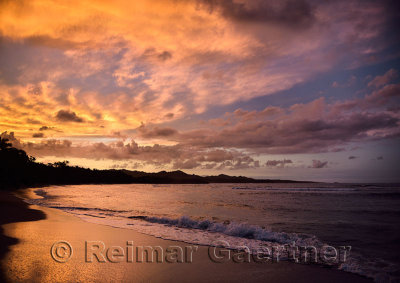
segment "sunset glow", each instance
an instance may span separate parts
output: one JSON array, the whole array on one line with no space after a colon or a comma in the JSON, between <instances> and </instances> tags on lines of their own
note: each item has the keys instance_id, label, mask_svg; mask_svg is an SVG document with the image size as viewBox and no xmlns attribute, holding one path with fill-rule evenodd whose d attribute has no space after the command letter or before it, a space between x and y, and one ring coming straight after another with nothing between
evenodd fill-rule
<instances>
[{"instance_id":1,"label":"sunset glow","mask_svg":"<svg viewBox=\"0 0 400 283\"><path fill-rule=\"evenodd\" d=\"M35 0L31 1L0 1L0 132L17 146L44 163L68 159L72 165L94 168L110 168L147 171L180 170L201 175L226 174L301 180L387 182L400 181L398 174L400 155L400 74L399 18L396 1L292 1L224 0L58 1Z\"/></svg>"}]
</instances>

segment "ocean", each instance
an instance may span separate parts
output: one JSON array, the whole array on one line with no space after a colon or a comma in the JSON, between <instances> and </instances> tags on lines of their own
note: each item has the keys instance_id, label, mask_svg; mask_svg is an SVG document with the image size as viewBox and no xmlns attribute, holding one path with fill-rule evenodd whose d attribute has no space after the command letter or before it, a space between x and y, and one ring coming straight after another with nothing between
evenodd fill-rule
<instances>
[{"instance_id":1,"label":"ocean","mask_svg":"<svg viewBox=\"0 0 400 283\"><path fill-rule=\"evenodd\" d=\"M32 198L27 200L31 204L60 209L77 216L85 221L133 230L165 239L176 240L202 245L211 245L222 240L232 248L248 247L253 251L262 246L271 248L275 245L314 246L318 248L328 245L334 247L352 247L346 259L334 263L320 262L314 264L322 264L348 272L352 272L372 278L377 282L392 282L400 280L400 186L395 184L327 184L323 183L281 184L175 184L155 185L145 184L56 186L32 189Z\"/></svg>"}]
</instances>

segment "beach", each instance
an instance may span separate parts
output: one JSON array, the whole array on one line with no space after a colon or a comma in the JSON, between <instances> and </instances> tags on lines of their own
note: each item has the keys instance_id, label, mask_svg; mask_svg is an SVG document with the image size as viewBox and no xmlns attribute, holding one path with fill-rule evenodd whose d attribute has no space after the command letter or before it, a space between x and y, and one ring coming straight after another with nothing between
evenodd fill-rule
<instances>
[{"instance_id":1,"label":"beach","mask_svg":"<svg viewBox=\"0 0 400 283\"><path fill-rule=\"evenodd\" d=\"M2 249L1 260L3 282L20 282L24 281L35 282L149 282L241 282L245 281L254 282L308 282L312 281L337 282L372 282L368 279L354 274L314 265L294 264L289 262L269 263L237 263L231 260L226 262L220 263L213 262L209 256L209 247L200 246L192 254L192 262L169 262L165 259L160 262L137 262L136 258L130 260L122 256L118 258L120 262L112 262L106 254L106 262L99 262L92 252L92 258L87 258L88 243L104 243L106 249L117 246L125 248L131 244L135 250L141 246L159 247L168 252L168 248L181 247L183 251L188 245L193 249L194 245L182 242L165 240L139 233L133 230L117 228L108 226L85 222L77 217L56 209L29 205L9 193L1 193L1 220L2 228L1 245ZM73 252L71 257L65 262L57 262L50 253L53 244L65 240L72 248ZM54 255L64 256L66 250L62 250Z\"/></svg>"}]
</instances>

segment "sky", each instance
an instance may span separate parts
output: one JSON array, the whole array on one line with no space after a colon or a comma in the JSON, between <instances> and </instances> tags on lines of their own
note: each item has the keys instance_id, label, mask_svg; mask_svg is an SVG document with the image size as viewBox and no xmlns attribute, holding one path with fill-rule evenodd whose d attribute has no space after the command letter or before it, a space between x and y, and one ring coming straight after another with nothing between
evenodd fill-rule
<instances>
[{"instance_id":1,"label":"sky","mask_svg":"<svg viewBox=\"0 0 400 283\"><path fill-rule=\"evenodd\" d=\"M264 178L341 182L400 182L400 45L400 4L396 1L343 0L333 1L299 0L187 0L95 1L1 0L0 5L0 134L44 164L67 159L71 165L103 169L122 169L146 171L178 170L201 175L227 174Z\"/></svg>"}]
</instances>

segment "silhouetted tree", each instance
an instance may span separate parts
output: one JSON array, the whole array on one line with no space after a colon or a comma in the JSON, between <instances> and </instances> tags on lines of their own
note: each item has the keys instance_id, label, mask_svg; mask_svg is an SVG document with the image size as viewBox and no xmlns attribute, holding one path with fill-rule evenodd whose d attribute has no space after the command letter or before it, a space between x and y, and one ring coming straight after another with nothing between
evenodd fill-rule
<instances>
[{"instance_id":1,"label":"silhouetted tree","mask_svg":"<svg viewBox=\"0 0 400 283\"><path fill-rule=\"evenodd\" d=\"M66 160L61 162L56 162L53 164L51 165L55 167L62 168L67 167L69 163L70 162Z\"/></svg>"},{"instance_id":2,"label":"silhouetted tree","mask_svg":"<svg viewBox=\"0 0 400 283\"><path fill-rule=\"evenodd\" d=\"M12 145L7 138L4 138L0 137L0 150L6 150L12 147Z\"/></svg>"}]
</instances>

